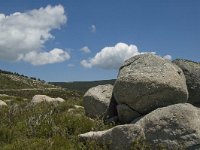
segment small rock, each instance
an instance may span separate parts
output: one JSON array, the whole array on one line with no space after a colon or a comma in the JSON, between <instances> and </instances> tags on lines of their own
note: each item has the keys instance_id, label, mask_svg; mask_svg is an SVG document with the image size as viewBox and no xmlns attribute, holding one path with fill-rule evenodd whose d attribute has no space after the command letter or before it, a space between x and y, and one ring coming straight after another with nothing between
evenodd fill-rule
<instances>
[{"instance_id":1,"label":"small rock","mask_svg":"<svg viewBox=\"0 0 200 150\"><path fill-rule=\"evenodd\" d=\"M74 112L76 110L73 108L69 108L67 112L70 113Z\"/></svg>"},{"instance_id":2,"label":"small rock","mask_svg":"<svg viewBox=\"0 0 200 150\"><path fill-rule=\"evenodd\" d=\"M0 107L4 106L8 106L7 105L4 101L0 100Z\"/></svg>"},{"instance_id":3,"label":"small rock","mask_svg":"<svg viewBox=\"0 0 200 150\"><path fill-rule=\"evenodd\" d=\"M74 108L77 109L84 109L84 107L79 105L74 105Z\"/></svg>"},{"instance_id":4,"label":"small rock","mask_svg":"<svg viewBox=\"0 0 200 150\"><path fill-rule=\"evenodd\" d=\"M37 104L35 103L48 102L64 102L65 100L61 98L52 98L48 96L44 95L35 95L32 99L32 101L30 102Z\"/></svg>"}]
</instances>

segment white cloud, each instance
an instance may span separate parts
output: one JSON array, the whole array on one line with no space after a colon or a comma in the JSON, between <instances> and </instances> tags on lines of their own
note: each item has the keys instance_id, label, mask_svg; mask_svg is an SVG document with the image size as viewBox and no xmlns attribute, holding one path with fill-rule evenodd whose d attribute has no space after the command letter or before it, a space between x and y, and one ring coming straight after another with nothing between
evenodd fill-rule
<instances>
[{"instance_id":1,"label":"white cloud","mask_svg":"<svg viewBox=\"0 0 200 150\"><path fill-rule=\"evenodd\" d=\"M85 53L90 53L92 51L86 46L85 46L80 49L80 50Z\"/></svg>"},{"instance_id":2,"label":"white cloud","mask_svg":"<svg viewBox=\"0 0 200 150\"><path fill-rule=\"evenodd\" d=\"M49 54L50 56L55 55L49 52L42 52L45 42L55 37L50 33L54 29L59 29L61 25L66 24L67 18L65 15L63 5L51 6L50 5L44 8L36 9L22 13L16 12L7 16L4 14L0 14L0 59L9 60L27 60L27 57L31 55L38 56L45 55ZM34 61L26 61L34 64L40 64L38 63L32 63ZM57 62L54 60L50 61L45 62ZM26 58L22 58L23 55Z\"/></svg>"},{"instance_id":3,"label":"white cloud","mask_svg":"<svg viewBox=\"0 0 200 150\"><path fill-rule=\"evenodd\" d=\"M172 56L170 55L166 55L164 56L163 57L163 58L168 60L172 60Z\"/></svg>"},{"instance_id":4,"label":"white cloud","mask_svg":"<svg viewBox=\"0 0 200 150\"><path fill-rule=\"evenodd\" d=\"M96 26L95 25L91 25L90 29L92 33L93 31L93 33L96 32Z\"/></svg>"},{"instance_id":5,"label":"white cloud","mask_svg":"<svg viewBox=\"0 0 200 150\"><path fill-rule=\"evenodd\" d=\"M92 68L92 66L93 66L91 62L86 60L82 60L80 63L83 67L88 68Z\"/></svg>"},{"instance_id":6,"label":"white cloud","mask_svg":"<svg viewBox=\"0 0 200 150\"><path fill-rule=\"evenodd\" d=\"M54 49L48 52L39 52L33 51L20 56L19 59L24 61L27 62L31 63L33 65L40 65L51 64L65 61L66 60L70 59L70 55L66 52L61 49L55 48Z\"/></svg>"},{"instance_id":7,"label":"white cloud","mask_svg":"<svg viewBox=\"0 0 200 150\"><path fill-rule=\"evenodd\" d=\"M97 67L105 69L118 69L120 66L124 61L125 60L133 56L138 55L143 53L145 52L139 52L137 47L134 45L128 45L124 43L118 43L113 47L106 47L104 48L94 56L94 57L87 60L83 60L80 62L83 67L88 68Z\"/></svg>"}]
</instances>

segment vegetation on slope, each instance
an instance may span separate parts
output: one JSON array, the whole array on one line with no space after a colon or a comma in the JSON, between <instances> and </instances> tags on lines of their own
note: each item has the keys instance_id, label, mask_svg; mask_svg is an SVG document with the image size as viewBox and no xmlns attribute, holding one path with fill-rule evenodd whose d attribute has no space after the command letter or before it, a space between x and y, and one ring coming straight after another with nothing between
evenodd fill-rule
<instances>
[{"instance_id":1,"label":"vegetation on slope","mask_svg":"<svg viewBox=\"0 0 200 150\"><path fill-rule=\"evenodd\" d=\"M26 76L18 74L19 73L11 73L13 72L4 71L0 70L0 87L1 91L3 89L19 89L36 88L55 88L55 86L45 83L45 81L31 77L30 78Z\"/></svg>"},{"instance_id":2,"label":"vegetation on slope","mask_svg":"<svg viewBox=\"0 0 200 150\"><path fill-rule=\"evenodd\" d=\"M94 144L87 144L81 143L78 139L78 134L79 134L94 130L101 130L106 129L110 126L103 124L103 121L99 120L92 120L85 116L83 108L78 108L74 109L74 105L81 105L83 100L79 99L73 100L68 99L63 103L43 103L35 105L31 105L30 100L25 100L21 98L11 97L4 95L0 95L0 99L4 100L8 104L8 108L4 107L0 107L0 117L1 115L0 124L0 141L1 149L9 150L14 149L16 150L21 149L56 149L92 149L97 146ZM12 102L8 102L8 99L12 99Z\"/></svg>"},{"instance_id":3,"label":"vegetation on slope","mask_svg":"<svg viewBox=\"0 0 200 150\"><path fill-rule=\"evenodd\" d=\"M47 150L58 149L81 149L101 149L94 143L83 143L78 140L78 136L79 134L91 131L103 130L109 128L109 125L104 125L102 120L93 120L85 116L84 109L82 108L76 108L75 105L82 105L82 94L78 92L66 90L45 83L39 80L15 73L4 71L0 71L0 99L7 103L8 107L0 106L0 149L7 150L24 150L22 149L29 150L35 149L40 150L47 149ZM31 104L32 97L37 94L42 94L47 95L51 97L60 97L66 100L64 103L45 103L45 102L35 105Z\"/></svg>"},{"instance_id":4,"label":"vegetation on slope","mask_svg":"<svg viewBox=\"0 0 200 150\"><path fill-rule=\"evenodd\" d=\"M0 106L0 149L7 150L55 150L60 150L73 149L79 150L107 149L106 145L99 145L94 141L88 143L82 142L78 139L78 135L86 132L104 130L109 128L113 126L112 124L106 126L101 119L91 119L85 116L84 109L80 107L74 106L78 105L82 106L82 99L83 93L89 88L101 84L114 84L115 79L110 81L88 82L82 82L80 87L79 81L72 86L75 91L71 91L60 88L51 88L51 85L46 85L39 81L39 86L32 85L33 79L10 73L0 72L0 99L7 103L8 107ZM45 102L34 105L31 102L32 97L37 94L42 94L47 95L51 97L60 97L66 100L62 103L45 103ZM134 149L141 149L141 142L138 143L133 143Z\"/></svg>"},{"instance_id":5,"label":"vegetation on slope","mask_svg":"<svg viewBox=\"0 0 200 150\"><path fill-rule=\"evenodd\" d=\"M28 90L30 89L20 90L0 90L0 94L5 94L14 96L24 98L30 99L35 95L47 95L51 97L60 97L64 99L77 99L77 98L79 99L83 96L80 93L72 91L61 89L57 88L59 89L35 89L31 90L33 89Z\"/></svg>"},{"instance_id":6,"label":"vegetation on slope","mask_svg":"<svg viewBox=\"0 0 200 150\"><path fill-rule=\"evenodd\" d=\"M98 85L111 84L113 85L115 83L115 79L112 79L110 80L93 81L84 81L68 82L51 82L49 83L57 86L59 86L68 90L77 91L81 92L82 94L84 93L90 88Z\"/></svg>"}]
</instances>

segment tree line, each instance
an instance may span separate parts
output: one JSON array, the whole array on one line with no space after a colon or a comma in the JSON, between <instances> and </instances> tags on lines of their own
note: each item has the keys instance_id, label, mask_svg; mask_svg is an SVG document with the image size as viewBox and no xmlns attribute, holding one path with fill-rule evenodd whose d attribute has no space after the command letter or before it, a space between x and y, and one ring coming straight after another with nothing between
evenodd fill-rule
<instances>
[{"instance_id":1,"label":"tree line","mask_svg":"<svg viewBox=\"0 0 200 150\"><path fill-rule=\"evenodd\" d=\"M35 80L38 81L45 83L46 81L45 80L41 80L40 78L33 77L29 77L25 75L17 73L18 72L13 72L2 70L0 68L0 73L6 74L19 76L22 77L29 79Z\"/></svg>"}]
</instances>

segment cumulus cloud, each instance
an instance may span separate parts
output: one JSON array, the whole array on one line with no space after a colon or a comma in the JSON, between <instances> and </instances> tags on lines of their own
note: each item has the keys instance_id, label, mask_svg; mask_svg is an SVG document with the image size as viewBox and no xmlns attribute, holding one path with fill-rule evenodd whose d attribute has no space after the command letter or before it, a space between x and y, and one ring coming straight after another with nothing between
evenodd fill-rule
<instances>
[{"instance_id":1,"label":"cumulus cloud","mask_svg":"<svg viewBox=\"0 0 200 150\"><path fill-rule=\"evenodd\" d=\"M96 26L95 25L91 25L90 29L92 33L93 31L93 33L96 32Z\"/></svg>"},{"instance_id":2,"label":"cumulus cloud","mask_svg":"<svg viewBox=\"0 0 200 150\"><path fill-rule=\"evenodd\" d=\"M70 59L70 55L66 52L61 49L55 48L54 49L48 52L37 52L33 51L26 54L20 56L19 59L24 61L27 62L31 63L33 65L40 65L51 64L59 62L62 62L66 60Z\"/></svg>"},{"instance_id":3,"label":"cumulus cloud","mask_svg":"<svg viewBox=\"0 0 200 150\"><path fill-rule=\"evenodd\" d=\"M42 61L44 62L40 64L50 63L60 61L57 54L54 55L57 57L52 57L54 54L54 52L59 52L53 50L49 52L43 52L42 50L44 47L45 42L55 37L50 33L54 29L59 29L62 25L66 23L67 19L64 10L63 5L51 6L50 5L44 8L36 9L22 13L20 12L16 12L7 16L4 14L0 14L0 59L11 60L24 60L31 63L36 65L41 63L36 60L35 64L32 59L31 62L29 56L39 56L39 58L43 57L44 55L49 58L53 59L52 61L48 60ZM61 57L67 59L66 55L65 57ZM60 52L59 55L60 57Z\"/></svg>"},{"instance_id":4,"label":"cumulus cloud","mask_svg":"<svg viewBox=\"0 0 200 150\"><path fill-rule=\"evenodd\" d=\"M128 45L124 43L118 43L113 47L106 47L104 48L94 56L94 57L87 60L83 60L80 62L83 67L88 68L97 67L105 69L118 69L120 66L124 61L125 60L133 56L138 55L143 53L145 52L139 52L137 46L133 45Z\"/></svg>"},{"instance_id":5,"label":"cumulus cloud","mask_svg":"<svg viewBox=\"0 0 200 150\"><path fill-rule=\"evenodd\" d=\"M166 55L164 56L163 57L163 58L168 60L172 60L172 56L170 55Z\"/></svg>"},{"instance_id":6,"label":"cumulus cloud","mask_svg":"<svg viewBox=\"0 0 200 150\"><path fill-rule=\"evenodd\" d=\"M92 68L94 66L91 61L93 59L88 60L90 61L84 60L83 59L80 63L83 67L88 68Z\"/></svg>"},{"instance_id":7,"label":"cumulus cloud","mask_svg":"<svg viewBox=\"0 0 200 150\"><path fill-rule=\"evenodd\" d=\"M80 50L85 53L90 53L92 51L86 46L85 46L80 49Z\"/></svg>"}]
</instances>

